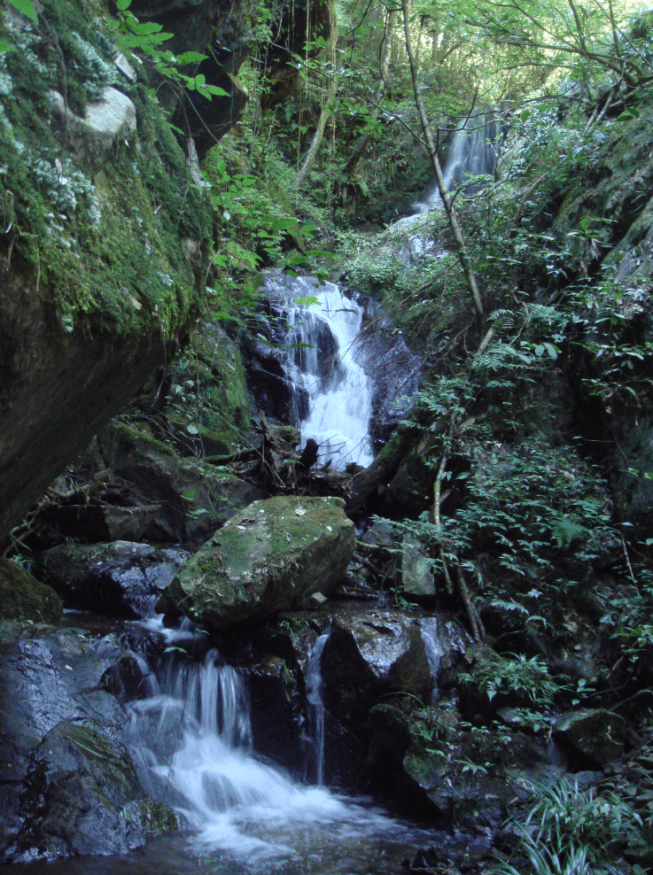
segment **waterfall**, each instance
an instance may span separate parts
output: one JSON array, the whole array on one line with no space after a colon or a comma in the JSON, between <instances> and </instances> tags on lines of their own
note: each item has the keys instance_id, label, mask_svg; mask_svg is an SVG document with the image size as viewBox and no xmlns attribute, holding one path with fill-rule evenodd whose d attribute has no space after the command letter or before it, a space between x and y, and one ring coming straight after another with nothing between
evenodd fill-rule
<instances>
[{"instance_id":1,"label":"waterfall","mask_svg":"<svg viewBox=\"0 0 653 875\"><path fill-rule=\"evenodd\" d=\"M392 854L375 872L393 873L406 849L432 836L398 822L374 808L335 795L323 786L297 784L283 771L258 758L252 749L248 694L243 677L237 670L223 663L217 651L211 650L199 666L175 652L167 655L155 676L153 694L147 699L131 703L126 739L145 791L176 809L193 831L196 853L225 853L247 866L237 871L261 875L281 871L279 860L283 860L283 872L297 874L309 872L367 873L373 856ZM321 636L313 649L308 682L309 700L321 715L316 722L323 726L319 673L319 661L327 636ZM319 756L319 777L323 774L323 731Z\"/></svg>"},{"instance_id":2,"label":"waterfall","mask_svg":"<svg viewBox=\"0 0 653 875\"><path fill-rule=\"evenodd\" d=\"M312 709L313 741L317 781L318 785L324 785L324 740L325 710L322 695L321 656L329 636L327 632L318 638L313 648L310 656L306 679L307 697Z\"/></svg>"},{"instance_id":3,"label":"waterfall","mask_svg":"<svg viewBox=\"0 0 653 875\"><path fill-rule=\"evenodd\" d=\"M362 365L363 351L358 339L363 317L363 308L345 296L338 285L328 282L320 284L316 279L305 277L294 279L278 275L267 277L265 286L268 293L279 305L287 325L285 365L292 391L293 417L300 427L303 441L313 438L320 447L319 459L321 463L331 462L335 468L342 469L351 461L366 467L373 459L369 429L372 412L372 385ZM297 299L316 297L319 303L308 305L297 303Z\"/></svg>"},{"instance_id":4,"label":"waterfall","mask_svg":"<svg viewBox=\"0 0 653 875\"><path fill-rule=\"evenodd\" d=\"M459 124L453 135L446 161L443 167L443 174L446 186L450 190L460 186L465 187L465 181L471 177L487 175L493 172L496 161L495 144L500 135L500 123L495 114L489 111L471 116ZM423 200L414 206L422 213L441 206L440 193L436 182L431 188ZM477 189L478 185L468 187L469 192Z\"/></svg>"}]
</instances>

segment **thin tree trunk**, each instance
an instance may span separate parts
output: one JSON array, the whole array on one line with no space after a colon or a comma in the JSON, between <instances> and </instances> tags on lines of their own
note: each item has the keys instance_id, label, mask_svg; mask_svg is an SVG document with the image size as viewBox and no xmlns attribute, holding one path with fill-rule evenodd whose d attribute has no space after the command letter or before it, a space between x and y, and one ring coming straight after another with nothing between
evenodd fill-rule
<instances>
[{"instance_id":1,"label":"thin tree trunk","mask_svg":"<svg viewBox=\"0 0 653 875\"><path fill-rule=\"evenodd\" d=\"M339 79L336 61L336 46L338 34L336 4L333 0L330 4L330 20L331 30L330 45L333 65L333 74L327 99L321 111L317 126L311 144L300 168L292 184L292 189L297 192L313 164L316 158L323 139L326 126L335 105Z\"/></svg>"},{"instance_id":2,"label":"thin tree trunk","mask_svg":"<svg viewBox=\"0 0 653 875\"><path fill-rule=\"evenodd\" d=\"M406 48L409 60L415 100L425 141L435 173L438 187L447 215L455 243L457 254L461 264L477 316L483 331L485 324L485 314L482 301L462 230L459 224L451 195L447 187L439 160L435 143L419 88L417 73L417 68L410 37L408 6L408 0L402 0Z\"/></svg>"}]
</instances>

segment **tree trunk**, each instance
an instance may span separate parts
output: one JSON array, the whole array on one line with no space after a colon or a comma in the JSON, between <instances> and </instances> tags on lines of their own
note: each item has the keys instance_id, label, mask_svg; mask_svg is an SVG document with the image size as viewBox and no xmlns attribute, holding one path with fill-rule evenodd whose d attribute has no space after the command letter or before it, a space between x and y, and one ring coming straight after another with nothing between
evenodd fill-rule
<instances>
[{"instance_id":1,"label":"tree trunk","mask_svg":"<svg viewBox=\"0 0 653 875\"><path fill-rule=\"evenodd\" d=\"M292 184L292 190L297 191L305 179L317 156L323 138L326 125L335 106L339 78L336 60L337 26L337 14L335 0L332 0L329 7L331 22L330 52L333 64L333 74L327 99L321 111L319 120L311 144L300 168Z\"/></svg>"},{"instance_id":2,"label":"tree trunk","mask_svg":"<svg viewBox=\"0 0 653 875\"><path fill-rule=\"evenodd\" d=\"M452 198L446 184L439 160L435 143L419 88L417 73L417 66L411 43L409 25L408 0L402 0L406 49L409 59L415 101L425 141L435 173L438 187L447 215L454 239L457 252L473 302L475 310L483 332L485 324L485 314L482 301L462 230L458 222Z\"/></svg>"}]
</instances>

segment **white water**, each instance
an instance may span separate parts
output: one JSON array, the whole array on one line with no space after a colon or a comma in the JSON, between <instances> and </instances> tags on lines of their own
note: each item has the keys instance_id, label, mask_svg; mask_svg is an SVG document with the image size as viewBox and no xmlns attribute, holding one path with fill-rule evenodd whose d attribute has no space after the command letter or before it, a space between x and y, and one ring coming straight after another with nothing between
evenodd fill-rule
<instances>
[{"instance_id":1,"label":"white water","mask_svg":"<svg viewBox=\"0 0 653 875\"><path fill-rule=\"evenodd\" d=\"M372 411L372 384L362 366L363 352L358 340L364 309L346 297L335 283L321 283L310 277L292 279L281 276L268 276L265 289L281 304L288 326L286 360L286 369L292 388L295 417L301 429L302 444L312 437L319 445L319 462L323 464L330 460L335 468L342 469L351 461L366 467L373 459L369 428ZM308 306L296 303L296 298L316 297L320 303Z\"/></svg>"},{"instance_id":2,"label":"white water","mask_svg":"<svg viewBox=\"0 0 653 875\"><path fill-rule=\"evenodd\" d=\"M499 134L499 127L495 115L486 112L469 118L459 125L454 133L443 172L446 187L450 190L463 185L471 178L491 174L497 160L494 145ZM442 202L438 186L435 182L423 200L413 206L421 213L442 207Z\"/></svg>"},{"instance_id":3,"label":"white water","mask_svg":"<svg viewBox=\"0 0 653 875\"><path fill-rule=\"evenodd\" d=\"M329 636L328 632L318 637L310 656L306 678L307 698L312 710L313 734L313 744L315 755L316 772L318 785L324 785L325 709L322 694L321 656Z\"/></svg>"},{"instance_id":4,"label":"white water","mask_svg":"<svg viewBox=\"0 0 653 875\"><path fill-rule=\"evenodd\" d=\"M406 846L424 839L429 835L393 820L376 810L335 795L323 787L298 784L282 771L258 759L251 748L251 731L246 687L237 671L221 663L217 651L210 651L201 667L172 657L159 678L157 692L148 700L132 703L128 741L145 790L175 808L195 833L194 845L198 854L222 852L245 866L246 873L290 872L336 872L342 875L368 870L359 857L377 853L380 847ZM324 642L320 639L313 651L318 664Z\"/></svg>"}]
</instances>

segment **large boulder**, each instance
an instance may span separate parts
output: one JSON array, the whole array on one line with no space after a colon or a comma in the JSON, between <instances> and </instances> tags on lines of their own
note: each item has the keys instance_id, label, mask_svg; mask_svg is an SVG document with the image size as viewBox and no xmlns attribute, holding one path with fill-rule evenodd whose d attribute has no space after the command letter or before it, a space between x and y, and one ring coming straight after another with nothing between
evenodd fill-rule
<instances>
[{"instance_id":1,"label":"large boulder","mask_svg":"<svg viewBox=\"0 0 653 875\"><path fill-rule=\"evenodd\" d=\"M328 708L345 722L358 723L365 720L368 710L380 695L402 691L429 701L440 685L448 684L465 662L465 651L472 641L457 623L438 618L413 616L397 611L362 608L337 613L333 621L329 638L324 648L321 661L325 702Z\"/></svg>"},{"instance_id":2,"label":"large boulder","mask_svg":"<svg viewBox=\"0 0 653 875\"><path fill-rule=\"evenodd\" d=\"M276 611L287 609L316 592L327 594L342 581L356 544L354 524L345 516L342 499L280 496L267 500L254 502L232 518L200 550L166 589L158 603L157 610L174 615L186 615L217 631L244 621L260 621Z\"/></svg>"},{"instance_id":3,"label":"large boulder","mask_svg":"<svg viewBox=\"0 0 653 875\"><path fill-rule=\"evenodd\" d=\"M103 676L126 654L113 635L103 636L79 629L52 630L39 625L24 629L17 623L0 624L0 861L20 862L88 854L121 854L145 842L147 834L175 827L177 818L168 807L145 797L128 750L116 739L127 718L125 708L103 688Z\"/></svg>"},{"instance_id":4,"label":"large boulder","mask_svg":"<svg viewBox=\"0 0 653 875\"><path fill-rule=\"evenodd\" d=\"M5 4L2 12L15 50L3 53L0 94L0 127L2 230L0 245L0 538L17 525L53 480L83 450L95 433L136 395L150 374L169 360L194 319L205 287L206 259L211 238L211 206L201 190L188 184L187 160L151 90L123 75L114 65L114 49L92 12L95 6L70 0L46 0L38 6L48 32ZM62 95L64 81L67 103L50 93L54 84Z\"/></svg>"}]
</instances>

